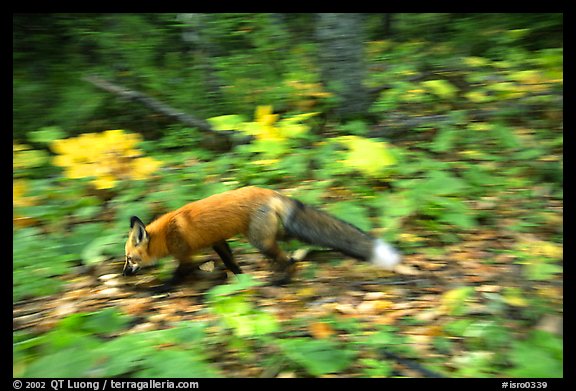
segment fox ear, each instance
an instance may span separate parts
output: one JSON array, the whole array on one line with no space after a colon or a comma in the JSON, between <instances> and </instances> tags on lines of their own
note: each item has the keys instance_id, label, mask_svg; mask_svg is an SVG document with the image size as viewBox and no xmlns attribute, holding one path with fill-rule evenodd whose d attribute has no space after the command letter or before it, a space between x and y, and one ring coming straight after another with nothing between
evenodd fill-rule
<instances>
[{"instance_id":1,"label":"fox ear","mask_svg":"<svg viewBox=\"0 0 576 391\"><path fill-rule=\"evenodd\" d=\"M134 245L137 245L146 240L148 240L148 234L145 228L145 224L136 216L132 216L130 219L130 226L131 230L130 235Z\"/></svg>"}]
</instances>

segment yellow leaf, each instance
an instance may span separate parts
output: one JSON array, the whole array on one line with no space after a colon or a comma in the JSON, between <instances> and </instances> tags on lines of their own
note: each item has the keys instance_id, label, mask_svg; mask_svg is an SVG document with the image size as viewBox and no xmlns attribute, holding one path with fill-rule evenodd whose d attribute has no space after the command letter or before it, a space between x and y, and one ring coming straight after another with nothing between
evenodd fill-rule
<instances>
[{"instance_id":1,"label":"yellow leaf","mask_svg":"<svg viewBox=\"0 0 576 391\"><path fill-rule=\"evenodd\" d=\"M53 158L52 163L56 166L63 167L67 167L72 166L77 163L76 162L74 158L70 155L58 155Z\"/></svg>"},{"instance_id":2,"label":"yellow leaf","mask_svg":"<svg viewBox=\"0 0 576 391\"><path fill-rule=\"evenodd\" d=\"M153 173L161 166L160 162L150 157L140 157L142 158L135 159L132 166L133 168L132 173L133 179L144 179L148 177Z\"/></svg>"},{"instance_id":3,"label":"yellow leaf","mask_svg":"<svg viewBox=\"0 0 576 391\"><path fill-rule=\"evenodd\" d=\"M470 287L462 287L458 288L452 289L443 294L441 298L440 303L439 312L454 315L460 315L463 310L467 300L474 292L474 288Z\"/></svg>"},{"instance_id":4,"label":"yellow leaf","mask_svg":"<svg viewBox=\"0 0 576 391\"><path fill-rule=\"evenodd\" d=\"M107 145L101 141L101 136L95 133L84 133L77 137L76 140L70 139L75 141L74 150L68 152L68 153L80 156L84 156L91 151L95 149L102 149L102 145Z\"/></svg>"},{"instance_id":5,"label":"yellow leaf","mask_svg":"<svg viewBox=\"0 0 576 391\"><path fill-rule=\"evenodd\" d=\"M120 159L125 161L134 160L134 159L142 156L142 152L136 149L132 148L128 148L121 151L115 152L115 155Z\"/></svg>"},{"instance_id":6,"label":"yellow leaf","mask_svg":"<svg viewBox=\"0 0 576 391\"><path fill-rule=\"evenodd\" d=\"M141 135L134 133L126 133L122 130L108 130L98 133L85 133L73 138L61 140L55 140L51 145L52 150L58 154L53 161L54 165L64 167L66 176L74 179L88 177L95 177L92 182L95 187L102 189L114 187L117 181L131 178L142 179L147 178L161 166L161 162L149 157L138 157L143 154L134 146L141 141Z\"/></svg>"},{"instance_id":7,"label":"yellow leaf","mask_svg":"<svg viewBox=\"0 0 576 391\"><path fill-rule=\"evenodd\" d=\"M281 121L279 124L281 134L285 137L290 138L305 134L309 130L308 126L302 124L292 123L286 123L285 121Z\"/></svg>"},{"instance_id":8,"label":"yellow leaf","mask_svg":"<svg viewBox=\"0 0 576 391\"><path fill-rule=\"evenodd\" d=\"M253 164L263 166L268 166L273 165L279 162L281 160L277 159L263 159L259 160L253 161L250 163Z\"/></svg>"},{"instance_id":9,"label":"yellow leaf","mask_svg":"<svg viewBox=\"0 0 576 391\"><path fill-rule=\"evenodd\" d=\"M540 252L546 257L550 258L559 259L563 257L563 247L554 243L546 242L542 242L541 246L540 247Z\"/></svg>"},{"instance_id":10,"label":"yellow leaf","mask_svg":"<svg viewBox=\"0 0 576 391\"><path fill-rule=\"evenodd\" d=\"M78 179L97 175L96 174L96 168L94 164L90 163L86 164L75 164L66 168L66 177L73 179Z\"/></svg>"},{"instance_id":11,"label":"yellow leaf","mask_svg":"<svg viewBox=\"0 0 576 391\"><path fill-rule=\"evenodd\" d=\"M563 248L561 245L549 242L543 241L535 241L531 242L525 242L522 246L526 252L536 256L541 256L546 258L555 259L561 259L563 256Z\"/></svg>"},{"instance_id":12,"label":"yellow leaf","mask_svg":"<svg viewBox=\"0 0 576 391\"><path fill-rule=\"evenodd\" d=\"M276 122L278 118L278 114L272 114L273 109L271 105L267 105L265 106L258 106L256 110L255 118L257 122L265 126L270 126Z\"/></svg>"},{"instance_id":13,"label":"yellow leaf","mask_svg":"<svg viewBox=\"0 0 576 391\"><path fill-rule=\"evenodd\" d=\"M475 57L471 56L473 57L467 57L463 59L464 63L469 66L476 67L480 67L485 66L490 64L490 60L487 59L482 57Z\"/></svg>"},{"instance_id":14,"label":"yellow leaf","mask_svg":"<svg viewBox=\"0 0 576 391\"><path fill-rule=\"evenodd\" d=\"M533 70L525 70L523 71L514 72L509 75L511 79L521 83L530 84L534 84L543 83L543 78L539 71Z\"/></svg>"},{"instance_id":15,"label":"yellow leaf","mask_svg":"<svg viewBox=\"0 0 576 391\"><path fill-rule=\"evenodd\" d=\"M430 80L420 83L433 93L443 98L454 98L458 90L454 85L449 82L441 79L437 80Z\"/></svg>"},{"instance_id":16,"label":"yellow leaf","mask_svg":"<svg viewBox=\"0 0 576 391\"><path fill-rule=\"evenodd\" d=\"M13 153L16 152L22 151L30 149L30 148L28 145L24 144L13 143Z\"/></svg>"},{"instance_id":17,"label":"yellow leaf","mask_svg":"<svg viewBox=\"0 0 576 391\"><path fill-rule=\"evenodd\" d=\"M404 243L418 243L423 241L425 239L414 234L408 233L403 233L399 235L399 240Z\"/></svg>"},{"instance_id":18,"label":"yellow leaf","mask_svg":"<svg viewBox=\"0 0 576 391\"><path fill-rule=\"evenodd\" d=\"M296 291L296 296L299 298L304 299L312 297L317 295L318 294L317 290L313 287L307 286L309 287L300 288L300 289Z\"/></svg>"},{"instance_id":19,"label":"yellow leaf","mask_svg":"<svg viewBox=\"0 0 576 391\"><path fill-rule=\"evenodd\" d=\"M114 177L108 175L95 178L92 182L98 190L99 189L109 189L114 187L116 183L116 181Z\"/></svg>"},{"instance_id":20,"label":"yellow leaf","mask_svg":"<svg viewBox=\"0 0 576 391\"><path fill-rule=\"evenodd\" d=\"M504 302L512 306L517 307L525 307L528 305L528 301L522 296L522 291L518 288L505 288L504 292L503 297Z\"/></svg>"},{"instance_id":21,"label":"yellow leaf","mask_svg":"<svg viewBox=\"0 0 576 391\"><path fill-rule=\"evenodd\" d=\"M60 140L54 140L50 145L50 149L51 147L52 151L58 154L67 154L73 151L75 144L75 140L73 139L64 139Z\"/></svg>"},{"instance_id":22,"label":"yellow leaf","mask_svg":"<svg viewBox=\"0 0 576 391\"><path fill-rule=\"evenodd\" d=\"M387 143L373 140L357 136L340 136L334 140L350 148L346 158L343 163L369 176L377 177L383 175L385 168L396 163L396 160L389 150Z\"/></svg>"},{"instance_id":23,"label":"yellow leaf","mask_svg":"<svg viewBox=\"0 0 576 391\"><path fill-rule=\"evenodd\" d=\"M13 181L13 206L17 207L21 207L30 206L34 205L36 201L36 197L25 196L28 189L28 185L26 181L21 179L17 179Z\"/></svg>"},{"instance_id":24,"label":"yellow leaf","mask_svg":"<svg viewBox=\"0 0 576 391\"><path fill-rule=\"evenodd\" d=\"M242 130L242 126L245 121L243 117L239 115L224 115L206 119L215 130Z\"/></svg>"},{"instance_id":25,"label":"yellow leaf","mask_svg":"<svg viewBox=\"0 0 576 391\"><path fill-rule=\"evenodd\" d=\"M335 332L332 327L328 323L324 322L314 322L309 325L308 328L310 332L310 333L314 338L319 339L327 338L335 334Z\"/></svg>"},{"instance_id":26,"label":"yellow leaf","mask_svg":"<svg viewBox=\"0 0 576 391\"><path fill-rule=\"evenodd\" d=\"M467 125L468 129L476 131L486 131L492 129L493 126L489 123L483 122L472 122Z\"/></svg>"},{"instance_id":27,"label":"yellow leaf","mask_svg":"<svg viewBox=\"0 0 576 391\"><path fill-rule=\"evenodd\" d=\"M105 145L112 146L121 150L133 148L135 145L141 141L141 135L134 133L126 133L122 130L108 130L103 133L103 141Z\"/></svg>"},{"instance_id":28,"label":"yellow leaf","mask_svg":"<svg viewBox=\"0 0 576 391\"><path fill-rule=\"evenodd\" d=\"M480 91L470 91L465 94L466 99L470 100L471 102L478 103L490 102L490 101L494 100L494 98Z\"/></svg>"},{"instance_id":29,"label":"yellow leaf","mask_svg":"<svg viewBox=\"0 0 576 391\"><path fill-rule=\"evenodd\" d=\"M18 180L13 180L13 198L16 199L22 198L27 189L27 184L24 180L20 180L16 179Z\"/></svg>"}]
</instances>

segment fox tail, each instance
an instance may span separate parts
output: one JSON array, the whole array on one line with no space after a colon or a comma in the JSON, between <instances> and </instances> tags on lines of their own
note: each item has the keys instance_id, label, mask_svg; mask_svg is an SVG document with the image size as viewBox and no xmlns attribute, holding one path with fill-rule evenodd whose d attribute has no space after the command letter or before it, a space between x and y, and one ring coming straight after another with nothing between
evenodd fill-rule
<instances>
[{"instance_id":1,"label":"fox tail","mask_svg":"<svg viewBox=\"0 0 576 391\"><path fill-rule=\"evenodd\" d=\"M285 233L289 236L304 242L334 249L357 259L368 261L383 269L393 269L401 260L401 254L393 247L381 239L375 238L358 228L329 214L304 204L296 200L291 200L293 207L290 212L283 219Z\"/></svg>"}]
</instances>

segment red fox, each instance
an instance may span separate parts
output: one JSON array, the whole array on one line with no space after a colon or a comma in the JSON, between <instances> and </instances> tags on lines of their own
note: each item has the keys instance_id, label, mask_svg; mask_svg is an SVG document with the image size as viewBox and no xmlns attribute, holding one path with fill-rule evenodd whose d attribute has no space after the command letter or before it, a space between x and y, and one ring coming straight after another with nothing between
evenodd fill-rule
<instances>
[{"instance_id":1,"label":"red fox","mask_svg":"<svg viewBox=\"0 0 576 391\"><path fill-rule=\"evenodd\" d=\"M243 233L252 244L271 260L273 275L272 282L278 286L289 282L295 270L295 261L280 249L276 240L293 238L304 242L334 249L357 259L369 261L382 268L391 269L400 262L401 256L390 244L371 236L354 226L319 210L282 195L275 191L256 187L246 187L229 191L190 203L176 210L163 215L147 226L135 215L130 220L130 232L125 247L125 262L122 275L133 275L142 267L151 266L160 258L172 255L178 262L178 266L169 285L179 282L191 266L190 257L198 250L209 247L214 249L228 269L235 274L243 273L235 262L226 239Z\"/></svg>"}]
</instances>

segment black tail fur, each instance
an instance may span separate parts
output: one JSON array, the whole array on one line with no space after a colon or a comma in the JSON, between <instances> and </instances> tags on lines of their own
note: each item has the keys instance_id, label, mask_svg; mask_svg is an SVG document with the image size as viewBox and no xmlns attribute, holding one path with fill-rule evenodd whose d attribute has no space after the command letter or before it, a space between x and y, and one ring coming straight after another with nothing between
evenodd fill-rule
<instances>
[{"instance_id":1,"label":"black tail fur","mask_svg":"<svg viewBox=\"0 0 576 391\"><path fill-rule=\"evenodd\" d=\"M293 210L283 220L285 233L289 236L304 242L334 249L352 257L362 260L366 260L370 259L376 239L353 225L348 223L317 209L306 205L296 200L291 200L293 203Z\"/></svg>"}]
</instances>

